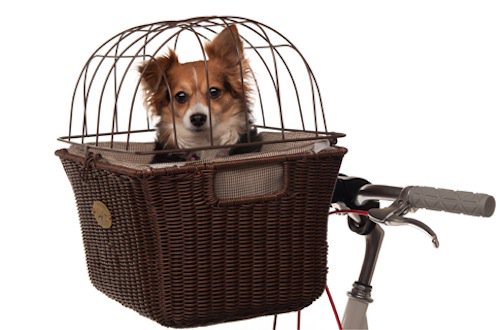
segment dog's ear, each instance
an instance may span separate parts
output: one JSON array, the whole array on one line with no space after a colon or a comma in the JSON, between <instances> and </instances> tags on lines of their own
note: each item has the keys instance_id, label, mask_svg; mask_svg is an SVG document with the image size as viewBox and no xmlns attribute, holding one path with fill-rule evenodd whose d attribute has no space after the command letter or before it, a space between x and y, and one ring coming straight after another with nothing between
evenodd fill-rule
<instances>
[{"instance_id":1,"label":"dog's ear","mask_svg":"<svg viewBox=\"0 0 500 330\"><path fill-rule=\"evenodd\" d=\"M145 96L145 101L154 115L160 115L162 107L166 105L170 102L170 97L168 89L168 70L174 65L178 63L178 58L174 51L170 50L168 54L160 57L154 58L141 64L138 68L141 75L141 83Z\"/></svg>"},{"instance_id":2,"label":"dog's ear","mask_svg":"<svg viewBox=\"0 0 500 330\"><path fill-rule=\"evenodd\" d=\"M205 50L210 60L211 59L219 59L229 66L233 66L237 65L244 59L243 50L243 46L236 25L230 25L222 31L209 43L205 45Z\"/></svg>"},{"instance_id":3,"label":"dog's ear","mask_svg":"<svg viewBox=\"0 0 500 330\"><path fill-rule=\"evenodd\" d=\"M248 99L250 88L245 82L250 70L249 66L244 54L242 41L238 32L236 25L230 25L223 30L209 43L204 46L209 59L218 59L225 67L224 87L236 98L244 98Z\"/></svg>"}]
</instances>

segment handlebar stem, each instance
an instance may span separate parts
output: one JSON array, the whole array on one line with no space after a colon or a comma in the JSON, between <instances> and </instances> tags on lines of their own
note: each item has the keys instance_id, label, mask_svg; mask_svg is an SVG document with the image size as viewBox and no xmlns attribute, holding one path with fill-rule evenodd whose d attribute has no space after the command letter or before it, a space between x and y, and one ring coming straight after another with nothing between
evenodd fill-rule
<instances>
[{"instance_id":1,"label":"handlebar stem","mask_svg":"<svg viewBox=\"0 0 500 330\"><path fill-rule=\"evenodd\" d=\"M366 235L366 242L365 255L363 263L358 282L369 286L371 283L376 264L381 246L383 241L384 236L384 232L380 225L376 224L372 232Z\"/></svg>"}]
</instances>

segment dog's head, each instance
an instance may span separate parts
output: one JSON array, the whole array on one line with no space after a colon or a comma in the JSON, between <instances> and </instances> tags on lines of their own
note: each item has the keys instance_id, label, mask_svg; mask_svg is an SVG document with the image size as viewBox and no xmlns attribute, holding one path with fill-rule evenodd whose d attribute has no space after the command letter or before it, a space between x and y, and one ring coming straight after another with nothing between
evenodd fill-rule
<instances>
[{"instance_id":1,"label":"dog's head","mask_svg":"<svg viewBox=\"0 0 500 330\"><path fill-rule=\"evenodd\" d=\"M206 60L184 63L180 63L175 52L171 49L168 54L150 60L139 66L146 103L152 114L160 117L158 128L158 140L167 148L185 148L205 146L209 145L212 138L214 145L223 145L236 143L240 134L245 132L248 125L247 121L248 117L250 87L246 82L250 71L248 63L244 56L243 46L236 27L231 25L218 34L213 40L205 45Z\"/></svg>"}]
</instances>

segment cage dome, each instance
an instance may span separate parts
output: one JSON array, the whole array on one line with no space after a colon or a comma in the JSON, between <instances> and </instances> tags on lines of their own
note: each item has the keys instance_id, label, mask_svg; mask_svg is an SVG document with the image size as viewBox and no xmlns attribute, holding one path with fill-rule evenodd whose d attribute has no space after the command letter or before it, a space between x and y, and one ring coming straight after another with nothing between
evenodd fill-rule
<instances>
[{"instance_id":1,"label":"cage dome","mask_svg":"<svg viewBox=\"0 0 500 330\"><path fill-rule=\"evenodd\" d=\"M268 26L250 19L235 17L199 17L180 21L168 21L138 26L124 31L109 39L96 50L83 67L73 94L68 134L59 139L74 144L85 144L101 149L120 149L130 151L130 143L153 141L158 118L148 111L147 98L141 87L142 74L138 69L150 60L154 60L173 49L182 62L208 59L204 46L225 28L235 25L243 45L243 51L250 68L245 82L249 87L244 92L250 101L251 126L259 131L279 132L273 140L280 139L284 141L327 138L332 141L343 135L328 130L320 91L314 75L306 60L294 44L279 32ZM203 148L219 148L211 131ZM170 149L182 148L176 141ZM295 135L290 132L303 132L309 134Z\"/></svg>"}]
</instances>

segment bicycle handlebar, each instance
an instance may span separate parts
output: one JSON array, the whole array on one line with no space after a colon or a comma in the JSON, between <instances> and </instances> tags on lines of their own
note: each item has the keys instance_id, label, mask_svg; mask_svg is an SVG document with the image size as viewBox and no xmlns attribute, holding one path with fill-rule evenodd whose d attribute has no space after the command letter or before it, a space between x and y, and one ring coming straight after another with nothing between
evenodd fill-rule
<instances>
[{"instance_id":1,"label":"bicycle handlebar","mask_svg":"<svg viewBox=\"0 0 500 330\"><path fill-rule=\"evenodd\" d=\"M355 207L369 211L365 220L362 216L356 217L349 217L349 226L353 231L364 235L375 227L369 223L378 223L388 225L409 225L420 228L430 235L435 246L439 247L439 242L434 231L423 222L404 216L409 212L419 208L485 217L489 217L493 215L496 205L494 197L485 194L417 186L409 186L404 188L381 185L365 184L361 186L359 184L367 181L349 177L342 177L338 179L345 181L342 190L346 195L340 200L338 194L334 194L334 202L342 202L349 208L348 202ZM378 203L381 200L393 201L388 207L381 207ZM358 189L348 189L350 184ZM377 205L373 206L373 202L377 202Z\"/></svg>"},{"instance_id":2,"label":"bicycle handlebar","mask_svg":"<svg viewBox=\"0 0 500 330\"><path fill-rule=\"evenodd\" d=\"M495 199L491 196L486 194L457 191L427 187L414 186L409 188L407 195L408 201L411 207L418 208L470 215L475 216L490 217L494 212L496 204Z\"/></svg>"},{"instance_id":3,"label":"bicycle handlebar","mask_svg":"<svg viewBox=\"0 0 500 330\"><path fill-rule=\"evenodd\" d=\"M357 205L362 205L371 200L389 200L393 201L398 200L405 203L411 208L422 208L431 210L440 211L486 217L490 217L494 212L496 205L494 197L486 194L435 188L418 186L410 186L405 188L401 188L389 186L368 184L359 189L355 201Z\"/></svg>"}]
</instances>

